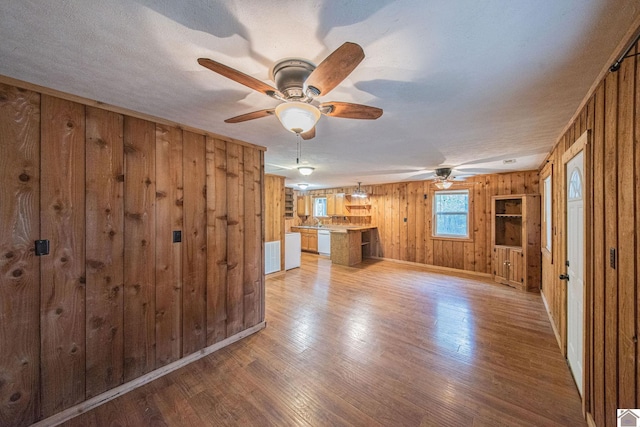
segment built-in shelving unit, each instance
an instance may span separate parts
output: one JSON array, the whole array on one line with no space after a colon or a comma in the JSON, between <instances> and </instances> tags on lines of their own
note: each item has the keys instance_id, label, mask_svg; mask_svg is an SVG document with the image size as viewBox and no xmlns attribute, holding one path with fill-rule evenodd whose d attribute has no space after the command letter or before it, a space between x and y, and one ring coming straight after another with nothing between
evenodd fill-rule
<instances>
[{"instance_id":1,"label":"built-in shelving unit","mask_svg":"<svg viewBox=\"0 0 640 427\"><path fill-rule=\"evenodd\" d=\"M523 290L537 290L540 285L540 195L506 195L493 197L492 234L492 244L493 248L492 265L494 280Z\"/></svg>"},{"instance_id":2,"label":"built-in shelving unit","mask_svg":"<svg viewBox=\"0 0 640 427\"><path fill-rule=\"evenodd\" d=\"M285 218L293 218L294 214L294 193L292 188L285 187Z\"/></svg>"}]
</instances>

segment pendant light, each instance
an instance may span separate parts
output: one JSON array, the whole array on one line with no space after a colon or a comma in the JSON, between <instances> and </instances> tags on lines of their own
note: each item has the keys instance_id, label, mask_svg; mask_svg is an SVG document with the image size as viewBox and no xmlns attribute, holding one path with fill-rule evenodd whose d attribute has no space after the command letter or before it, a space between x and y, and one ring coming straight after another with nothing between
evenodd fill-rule
<instances>
[{"instance_id":1,"label":"pendant light","mask_svg":"<svg viewBox=\"0 0 640 427\"><path fill-rule=\"evenodd\" d=\"M360 198L364 198L368 197L368 195L365 191L361 189L361 182L358 182L358 186L357 190L352 193L352 197Z\"/></svg>"}]
</instances>

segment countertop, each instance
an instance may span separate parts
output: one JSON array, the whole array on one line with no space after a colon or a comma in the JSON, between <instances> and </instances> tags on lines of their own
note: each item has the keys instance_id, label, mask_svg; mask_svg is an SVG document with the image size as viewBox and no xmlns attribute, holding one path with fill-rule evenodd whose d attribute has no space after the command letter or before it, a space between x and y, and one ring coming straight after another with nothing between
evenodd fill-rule
<instances>
[{"instance_id":1,"label":"countertop","mask_svg":"<svg viewBox=\"0 0 640 427\"><path fill-rule=\"evenodd\" d=\"M323 230L328 230L333 233L346 233L350 231L361 231L378 228L375 226L292 226L291 229L298 228L306 229Z\"/></svg>"}]
</instances>

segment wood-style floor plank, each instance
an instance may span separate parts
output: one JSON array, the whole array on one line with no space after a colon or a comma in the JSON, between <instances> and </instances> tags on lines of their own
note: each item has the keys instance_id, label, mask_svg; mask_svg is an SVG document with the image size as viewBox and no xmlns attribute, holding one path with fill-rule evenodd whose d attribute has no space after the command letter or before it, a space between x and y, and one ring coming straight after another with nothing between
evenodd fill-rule
<instances>
[{"instance_id":1,"label":"wood-style floor plank","mask_svg":"<svg viewBox=\"0 0 640 427\"><path fill-rule=\"evenodd\" d=\"M266 329L68 422L67 426L96 425L159 425L178 426L261 425L316 425L527 426L584 426L580 400L570 373L557 345L539 294L529 294L486 281L432 273L421 267L369 260L357 267L333 266L327 258L303 253L303 267L266 280Z\"/></svg>"}]
</instances>

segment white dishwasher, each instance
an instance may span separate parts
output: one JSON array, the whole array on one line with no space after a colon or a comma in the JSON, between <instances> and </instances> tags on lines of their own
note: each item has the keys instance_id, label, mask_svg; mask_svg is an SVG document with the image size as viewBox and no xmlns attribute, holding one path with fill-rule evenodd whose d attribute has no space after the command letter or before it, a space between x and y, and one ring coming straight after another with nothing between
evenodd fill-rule
<instances>
[{"instance_id":1,"label":"white dishwasher","mask_svg":"<svg viewBox=\"0 0 640 427\"><path fill-rule=\"evenodd\" d=\"M330 255L330 249L331 245L330 240L330 230L326 229L318 229L318 250L319 254L326 255Z\"/></svg>"}]
</instances>

